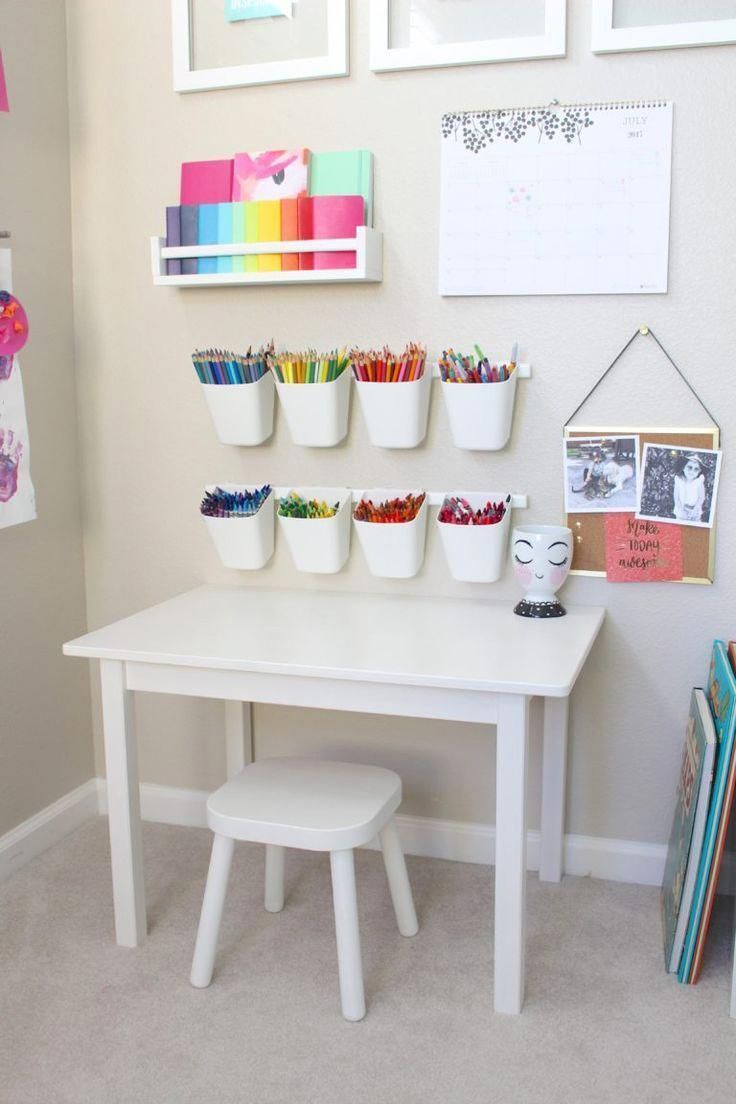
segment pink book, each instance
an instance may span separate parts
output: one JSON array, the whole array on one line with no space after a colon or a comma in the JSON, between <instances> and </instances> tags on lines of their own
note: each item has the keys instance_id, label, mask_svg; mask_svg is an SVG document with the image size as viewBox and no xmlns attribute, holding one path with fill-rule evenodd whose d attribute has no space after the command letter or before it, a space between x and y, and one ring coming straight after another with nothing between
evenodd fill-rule
<instances>
[{"instance_id":1,"label":"pink book","mask_svg":"<svg viewBox=\"0 0 736 1104\"><path fill-rule=\"evenodd\" d=\"M308 182L309 149L235 153L232 186L232 200L237 202L267 199L294 199L307 196Z\"/></svg>"},{"instance_id":2,"label":"pink book","mask_svg":"<svg viewBox=\"0 0 736 1104\"><path fill-rule=\"evenodd\" d=\"M189 162L182 163L181 174L180 205L187 205L231 202L233 174L233 160L224 160Z\"/></svg>"},{"instance_id":3,"label":"pink book","mask_svg":"<svg viewBox=\"0 0 736 1104\"><path fill-rule=\"evenodd\" d=\"M356 228L365 224L365 202L363 197L358 195L311 197L312 211L312 231L314 239L329 238L355 238ZM356 252L350 252L315 252L313 269L356 268Z\"/></svg>"}]
</instances>

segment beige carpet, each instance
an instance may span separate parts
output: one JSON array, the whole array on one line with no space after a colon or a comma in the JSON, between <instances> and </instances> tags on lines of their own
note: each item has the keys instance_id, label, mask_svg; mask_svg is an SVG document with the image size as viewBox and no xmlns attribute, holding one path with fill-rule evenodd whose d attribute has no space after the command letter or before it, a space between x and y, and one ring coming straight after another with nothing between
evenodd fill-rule
<instances>
[{"instance_id":1,"label":"beige carpet","mask_svg":"<svg viewBox=\"0 0 736 1104\"><path fill-rule=\"evenodd\" d=\"M419 936L407 941L396 932L379 854L360 852L357 867L368 1015L361 1024L348 1024L340 1018L327 858L291 852L287 862L287 906L275 917L261 907L263 858L260 847L238 845L213 986L197 992L187 982L211 839L207 831L147 824L144 829L150 937L141 951L121 950L113 944L106 821L86 825L0 886L0 1103L5 1104L379 1104L557 1104L714 1102L733 1099L736 1091L736 1024L727 1015L730 900L721 901L701 983L684 988L663 973L657 890L569 877L560 885L544 885L528 876L527 1002L521 1018L496 1017L491 1011L492 889L488 869L426 859L408 860L421 927Z\"/></svg>"}]
</instances>

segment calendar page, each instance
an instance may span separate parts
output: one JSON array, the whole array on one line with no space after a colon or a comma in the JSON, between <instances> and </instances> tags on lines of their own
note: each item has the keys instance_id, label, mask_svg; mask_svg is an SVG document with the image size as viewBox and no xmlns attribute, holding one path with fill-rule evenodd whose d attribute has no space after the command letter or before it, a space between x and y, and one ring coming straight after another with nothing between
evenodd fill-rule
<instances>
[{"instance_id":1,"label":"calendar page","mask_svg":"<svg viewBox=\"0 0 736 1104\"><path fill-rule=\"evenodd\" d=\"M672 103L659 101L624 104L571 105L444 114L442 119L441 198L439 266L440 295L504 295L650 293L667 291L672 127Z\"/></svg>"}]
</instances>

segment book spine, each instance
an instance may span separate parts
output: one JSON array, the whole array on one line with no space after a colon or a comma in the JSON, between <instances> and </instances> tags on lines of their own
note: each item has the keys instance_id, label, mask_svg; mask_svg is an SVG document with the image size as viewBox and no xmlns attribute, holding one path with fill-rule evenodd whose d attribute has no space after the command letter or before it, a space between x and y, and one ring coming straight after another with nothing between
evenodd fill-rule
<instances>
[{"instance_id":1,"label":"book spine","mask_svg":"<svg viewBox=\"0 0 736 1104\"><path fill-rule=\"evenodd\" d=\"M166 206L166 243L167 247L176 247L181 246L181 210L179 206ZM182 272L182 259L168 259L166 262L166 271L168 275L180 275Z\"/></svg>"},{"instance_id":2,"label":"book spine","mask_svg":"<svg viewBox=\"0 0 736 1104\"><path fill-rule=\"evenodd\" d=\"M229 202L218 203L218 217L217 240L218 244L230 244L234 241L233 232L233 204ZM233 273L233 259L232 255L216 257L216 272L221 273Z\"/></svg>"},{"instance_id":3,"label":"book spine","mask_svg":"<svg viewBox=\"0 0 736 1104\"><path fill-rule=\"evenodd\" d=\"M281 225L280 200L262 200L257 202L258 218L258 242L281 241ZM282 267L281 260L281 255L273 254L258 254L258 271L280 271Z\"/></svg>"},{"instance_id":4,"label":"book spine","mask_svg":"<svg viewBox=\"0 0 736 1104\"><path fill-rule=\"evenodd\" d=\"M181 241L182 246L198 244L199 205L181 205L180 211ZM183 258L181 262L181 273L185 275L195 275L198 271L198 265L197 258Z\"/></svg>"},{"instance_id":5,"label":"book spine","mask_svg":"<svg viewBox=\"0 0 736 1104\"><path fill-rule=\"evenodd\" d=\"M244 206L245 242L250 243L258 243L258 210L257 201L245 201ZM244 258L245 264L243 269L247 272L254 272L258 271L258 255L249 255Z\"/></svg>"},{"instance_id":6,"label":"book spine","mask_svg":"<svg viewBox=\"0 0 736 1104\"><path fill-rule=\"evenodd\" d=\"M202 245L217 244L218 224L218 204L200 204L199 209L198 236L198 244ZM199 274L209 274L217 272L217 257L199 257L197 261L197 270Z\"/></svg>"},{"instance_id":7,"label":"book spine","mask_svg":"<svg viewBox=\"0 0 736 1104\"><path fill-rule=\"evenodd\" d=\"M245 243L247 239L245 235L245 206L243 202L234 202L232 205L232 239L233 243ZM246 270L245 266L246 256L232 256L232 272L243 272Z\"/></svg>"},{"instance_id":8,"label":"book spine","mask_svg":"<svg viewBox=\"0 0 736 1104\"><path fill-rule=\"evenodd\" d=\"M297 198L281 200L281 241L294 241L299 239L298 228ZM286 271L299 270L299 254L292 254L282 254L282 269Z\"/></svg>"},{"instance_id":9,"label":"book spine","mask_svg":"<svg viewBox=\"0 0 736 1104\"><path fill-rule=\"evenodd\" d=\"M298 239L303 240L310 240L314 238L314 225L313 214L314 206L312 197L305 197L297 200L297 219ZM314 270L314 253L299 253L299 270Z\"/></svg>"}]
</instances>

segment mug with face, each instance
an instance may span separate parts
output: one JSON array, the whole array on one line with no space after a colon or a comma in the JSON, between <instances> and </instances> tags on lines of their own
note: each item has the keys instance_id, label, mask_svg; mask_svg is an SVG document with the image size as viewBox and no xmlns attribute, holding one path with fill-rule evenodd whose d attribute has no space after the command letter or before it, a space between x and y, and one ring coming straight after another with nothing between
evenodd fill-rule
<instances>
[{"instance_id":1,"label":"mug with face","mask_svg":"<svg viewBox=\"0 0 736 1104\"><path fill-rule=\"evenodd\" d=\"M565 527L540 525L515 527L512 537L512 555L515 575L528 594L517 605L514 612L521 616L537 618L559 617L567 613L555 596L567 577L571 565L573 546L571 529Z\"/></svg>"}]
</instances>

